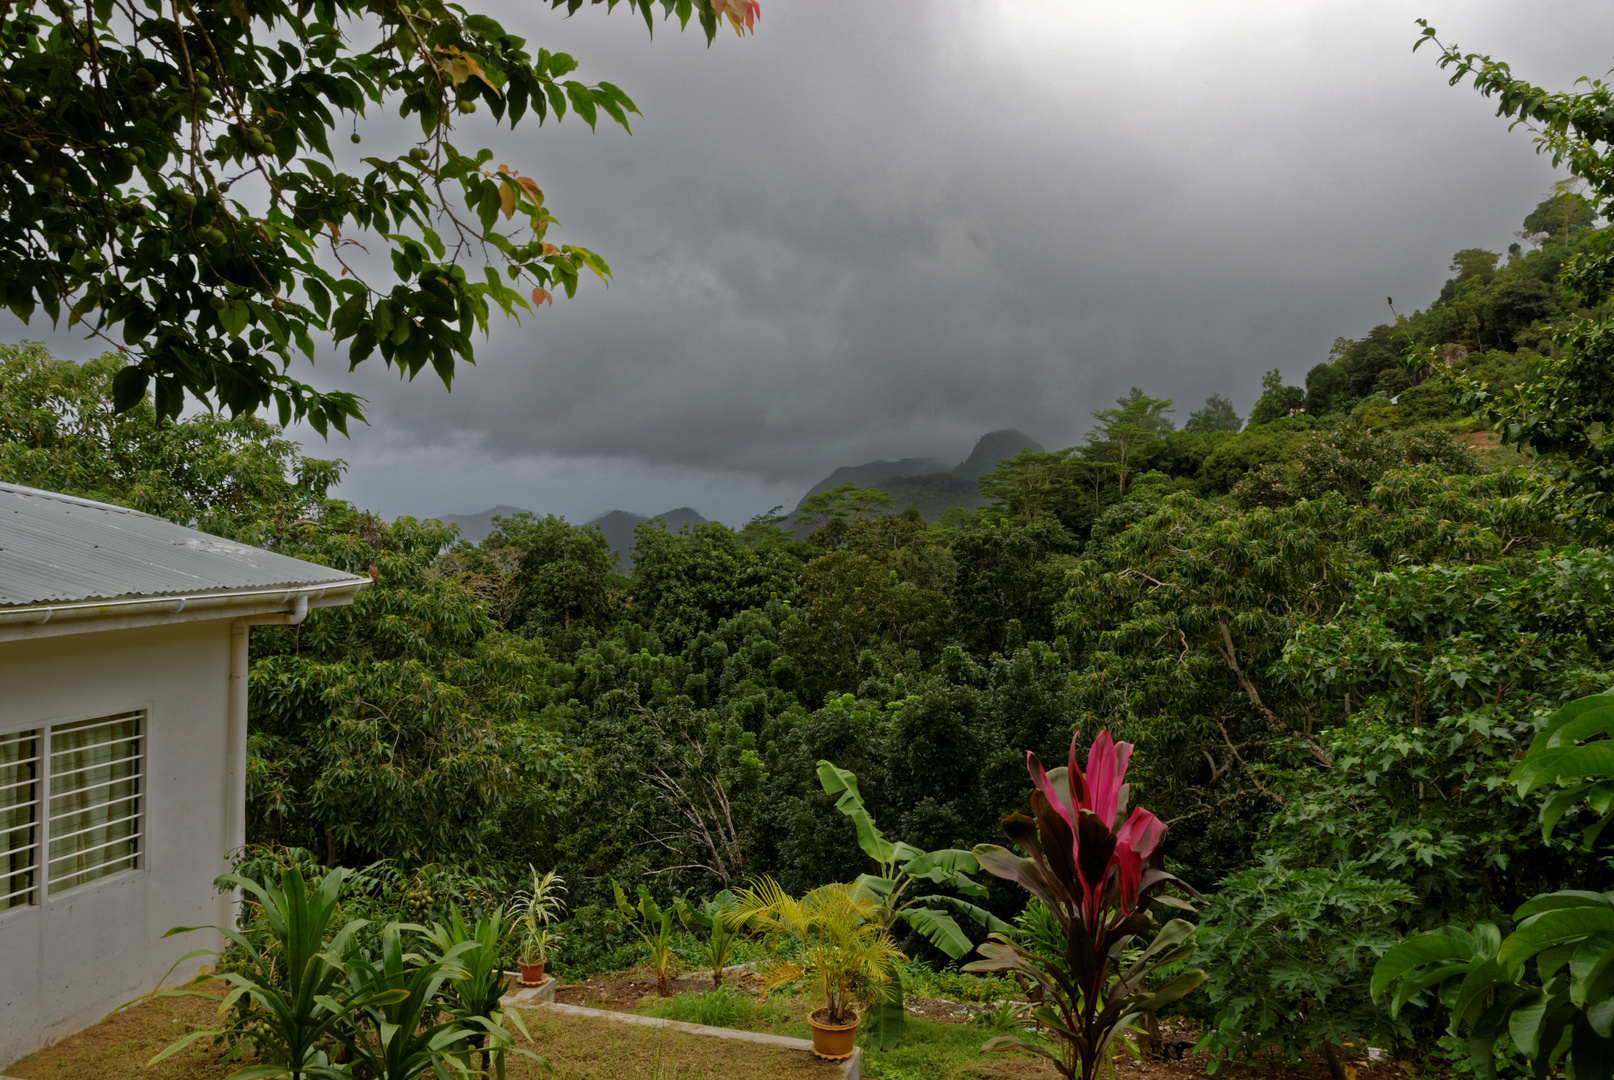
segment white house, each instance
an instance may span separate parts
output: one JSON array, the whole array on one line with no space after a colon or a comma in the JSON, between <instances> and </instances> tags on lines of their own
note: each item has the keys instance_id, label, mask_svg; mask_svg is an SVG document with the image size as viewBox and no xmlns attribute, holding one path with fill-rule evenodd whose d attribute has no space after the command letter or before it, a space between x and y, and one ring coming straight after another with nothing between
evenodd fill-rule
<instances>
[{"instance_id":1,"label":"white house","mask_svg":"<svg viewBox=\"0 0 1614 1080\"><path fill-rule=\"evenodd\" d=\"M299 622L310 608L349 603L371 580L229 541L122 508L0 482L0 1066L98 1020L116 1006L152 989L181 954L220 942L196 934L162 938L175 926L227 925L233 906L212 884L245 838L246 684L248 626Z\"/></svg>"}]
</instances>

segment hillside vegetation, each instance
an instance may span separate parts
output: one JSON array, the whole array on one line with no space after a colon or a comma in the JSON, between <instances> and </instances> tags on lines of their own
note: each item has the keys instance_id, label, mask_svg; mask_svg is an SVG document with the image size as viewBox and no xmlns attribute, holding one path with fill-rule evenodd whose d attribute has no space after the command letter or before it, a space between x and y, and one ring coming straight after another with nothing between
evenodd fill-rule
<instances>
[{"instance_id":1,"label":"hillside vegetation","mask_svg":"<svg viewBox=\"0 0 1614 1080\"><path fill-rule=\"evenodd\" d=\"M794 893L871 870L817 771L821 759L856 774L867 808L887 834L925 851L999 841L999 819L1025 807L1027 750L1054 764L1105 728L1137 746L1128 781L1164 822L1167 866L1210 899L1199 918L1208 992L1184 1003L1235 1049L1286 1038L1313 1047L1353 1039L1433 1052L1443 1037L1432 1013L1389 1015L1368 1001L1371 963L1401 936L1447 923L1507 922L1520 902L1549 888L1614 889L1614 862L1572 837L1596 815L1577 803L1551 838L1507 776L1547 713L1614 682L1607 519L1577 500L1587 484L1572 457L1499 446L1486 418L1562 354L1556 342L1602 308L1566 293L1561 272L1608 242L1587 211L1558 197L1530 215L1530 250L1457 252L1441 296L1426 309L1344 340L1296 386L1270 372L1247 420L1220 395L1189 411L1139 389L1099 411L1084 443L1060 450L1022 449L979 477L985 504L929 516L907 481L826 484L789 517L762 515L737 530L711 522L671 531L639 523L628 577L601 531L525 514L503 519L476 545L436 521L385 521L326 495L342 464L306 459L268 423L208 416L155 426L150 408L111 413L112 356L75 367L30 344L0 351L0 478L130 505L306 559L380 576L355 604L252 635L251 840L339 866L389 860L422 912L483 890L506 893L532 865L563 870L575 912L556 962L573 970L630 963L640 954L611 911L612 880L659 898L704 897L767 874ZM1022 914L1025 898L995 878L981 904L1003 920ZM1246 935L1259 901L1280 938ZM914 936L909 951L940 957Z\"/></svg>"}]
</instances>

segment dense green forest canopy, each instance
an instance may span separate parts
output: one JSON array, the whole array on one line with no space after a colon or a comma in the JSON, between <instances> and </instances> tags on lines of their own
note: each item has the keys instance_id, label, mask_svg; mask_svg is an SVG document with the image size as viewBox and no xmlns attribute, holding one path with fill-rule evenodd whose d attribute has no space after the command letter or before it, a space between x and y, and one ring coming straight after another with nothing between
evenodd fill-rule
<instances>
[{"instance_id":1,"label":"dense green forest canopy","mask_svg":"<svg viewBox=\"0 0 1614 1080\"><path fill-rule=\"evenodd\" d=\"M888 832L925 851L996 840L999 819L1025 803L1025 752L1059 762L1074 731L1087 740L1105 727L1138 747L1129 778L1169 827L1163 847L1172 870L1213 898L1203 917L1215 1004L1249 998L1232 961L1252 898L1288 898L1265 916L1302 946L1269 963L1300 965L1311 989L1285 989L1319 1025L1305 1039L1410 1037L1366 1004L1366 969L1400 935L1453 920L1500 919L1544 889L1614 889L1614 863L1537 827L1538 801L1518 796L1505 778L1547 712L1614 682L1607 530L1575 494L1605 490L1561 454L1496 416L1563 354L1557 341L1600 310L1571 288L1574 266L1609 242L1583 205L1553 195L1524 220L1529 250L1456 252L1442 293L1428 308L1337 343L1297 386L1270 372L1246 424L1226 388L1176 426L1174 402L1137 389L1100 411L1080 446L1005 458L981 483L991 502L929 522L885 493L845 485L809 500L805 540L779 515L671 531L640 524L629 577L598 531L519 514L473 546L436 521L384 520L329 496L344 464L306 458L269 423L207 414L158 423L150 400L116 409L117 356L71 365L30 344L0 349L0 478L116 502L379 579L356 603L252 636L249 816L253 843L309 849L329 866L387 860L446 896L471 879L506 889L531 865L562 868L580 908L568 964L623 955L609 916L611 880L699 898L767 873L795 892L869 869L816 775L820 759L857 774L868 809ZM995 882L983 904L1010 919L1023 901Z\"/></svg>"}]
</instances>

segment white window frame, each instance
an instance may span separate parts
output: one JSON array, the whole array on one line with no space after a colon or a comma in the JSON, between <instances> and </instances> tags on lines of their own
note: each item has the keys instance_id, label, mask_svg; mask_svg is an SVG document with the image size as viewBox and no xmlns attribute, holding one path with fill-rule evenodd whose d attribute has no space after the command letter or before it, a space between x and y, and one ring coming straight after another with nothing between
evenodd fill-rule
<instances>
[{"instance_id":1,"label":"white window frame","mask_svg":"<svg viewBox=\"0 0 1614 1080\"><path fill-rule=\"evenodd\" d=\"M70 902L86 888L146 870L149 847L147 829L150 819L149 795L150 707L143 705L112 712L97 712L82 716L57 718L2 733L7 737L18 735L34 739L34 756L19 763L33 762L37 767L32 780L17 782L34 784L34 798L27 805L33 806L32 837L28 843L0 854L32 849L31 881L26 888L0 895L0 903L26 893L26 902L0 909L0 918L62 900ZM138 752L132 757L117 760L135 762L135 772L107 784L135 780L135 794L113 801L120 803L133 802L132 812L106 822L62 834L70 836L131 821L137 824L131 834L87 850L92 852L108 846L134 841L134 849L125 866L113 872L58 889L52 888L62 880L79 876L84 871L71 871L58 877L51 872L51 864L73 857L65 854L52 861L50 854L54 823L85 812L85 808L51 814L52 780L57 775L69 775L102 765L52 772L54 748L54 737L64 729L86 726L96 721L111 723L132 718L137 719ZM127 739L107 740L121 743Z\"/></svg>"}]
</instances>

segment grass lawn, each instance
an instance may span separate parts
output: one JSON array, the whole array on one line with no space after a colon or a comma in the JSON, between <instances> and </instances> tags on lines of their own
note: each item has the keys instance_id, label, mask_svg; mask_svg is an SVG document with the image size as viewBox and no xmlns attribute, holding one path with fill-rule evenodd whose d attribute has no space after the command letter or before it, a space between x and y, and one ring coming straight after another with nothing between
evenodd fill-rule
<instances>
[{"instance_id":1,"label":"grass lawn","mask_svg":"<svg viewBox=\"0 0 1614 1080\"><path fill-rule=\"evenodd\" d=\"M981 1044L998 1033L973 1023L940 1021L910 1015L900 1045L888 1051L875 1050L861 1031L857 1042L863 1049L862 1076L875 1080L1054 1080L1058 1074L1043 1060L1024 1053L979 1054ZM802 999L771 998L763 1003L743 993L684 993L669 999L646 997L634 1011L687 1022L738 1028L800 1038L811 1038L807 1017L813 1006Z\"/></svg>"},{"instance_id":2,"label":"grass lawn","mask_svg":"<svg viewBox=\"0 0 1614 1080\"><path fill-rule=\"evenodd\" d=\"M528 1045L554 1065L553 1075L525 1058L509 1057L510 1080L725 1080L742 1077L758 1080L827 1080L838 1075L838 1067L803 1052L603 1020L581 1019L534 1010L523 1014L534 1041ZM2 1069L5 1074L23 1080L105 1080L131 1078L158 1080L221 1080L246 1062L224 1063L220 1052L201 1040L150 1070L143 1069L146 1061L182 1035L213 1025L213 1003L198 998L163 998L142 1003Z\"/></svg>"}]
</instances>

